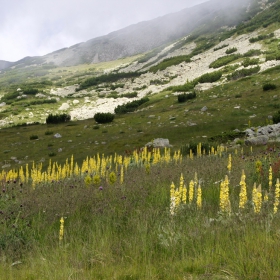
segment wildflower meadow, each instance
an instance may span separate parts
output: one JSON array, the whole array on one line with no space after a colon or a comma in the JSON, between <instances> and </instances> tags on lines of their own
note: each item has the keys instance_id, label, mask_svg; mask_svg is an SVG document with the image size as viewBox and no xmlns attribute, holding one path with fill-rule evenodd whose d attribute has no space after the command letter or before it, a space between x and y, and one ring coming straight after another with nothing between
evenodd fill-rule
<instances>
[{"instance_id":1,"label":"wildflower meadow","mask_svg":"<svg viewBox=\"0 0 280 280\"><path fill-rule=\"evenodd\" d=\"M0 266L0 275L5 275L4 279L276 279L280 277L279 250L280 240L279 211L280 189L280 148L274 145L257 148L247 147L235 149L229 149L223 146L212 147L207 154L198 143L196 150L186 155L179 150L163 149L144 149L133 152L129 155L119 155L107 156L98 154L87 158L80 164L76 163L74 154L62 164L50 161L45 168L42 164L24 165L17 170L1 171L0 176L1 191L0 202L1 233L0 238L1 261Z\"/></svg>"}]
</instances>

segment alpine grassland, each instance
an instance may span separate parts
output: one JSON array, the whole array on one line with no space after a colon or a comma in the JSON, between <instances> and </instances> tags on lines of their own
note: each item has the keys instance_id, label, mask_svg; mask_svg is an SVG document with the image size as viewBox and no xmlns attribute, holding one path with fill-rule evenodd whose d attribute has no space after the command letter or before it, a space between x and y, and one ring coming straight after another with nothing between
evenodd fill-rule
<instances>
[{"instance_id":1,"label":"alpine grassland","mask_svg":"<svg viewBox=\"0 0 280 280\"><path fill-rule=\"evenodd\" d=\"M280 146L272 145L256 149L251 147L230 149L222 145L211 148L207 154L198 143L196 150L187 155L183 155L180 150L172 152L168 147L162 150L145 148L124 156L116 154L112 156L96 155L86 158L80 166L72 156L61 165L50 160L47 168L43 169L41 164L26 165L18 170L9 170L0 172L1 194L1 231L0 244L1 256L0 273L7 279L274 279L280 276L279 251L279 206Z\"/></svg>"},{"instance_id":2,"label":"alpine grassland","mask_svg":"<svg viewBox=\"0 0 280 280\"><path fill-rule=\"evenodd\" d=\"M269 125L280 122L280 70L279 59L280 39L279 0L262 1L263 11L257 2L241 17L247 20L233 27L215 28L222 17L199 27L189 36L136 56L101 63L64 67L43 63L39 57L27 67L19 65L1 70L0 79L0 279L53 280L113 280L261 280L280 279L280 147L279 136ZM264 131L263 126L270 128L269 142L251 147L247 135ZM163 138L168 147L153 147L158 138Z\"/></svg>"}]
</instances>

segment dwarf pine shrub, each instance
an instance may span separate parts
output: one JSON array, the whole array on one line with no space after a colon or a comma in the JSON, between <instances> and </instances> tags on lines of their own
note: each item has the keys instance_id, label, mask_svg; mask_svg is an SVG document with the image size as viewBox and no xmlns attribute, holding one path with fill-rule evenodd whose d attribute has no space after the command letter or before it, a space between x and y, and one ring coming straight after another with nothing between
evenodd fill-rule
<instances>
[{"instance_id":1,"label":"dwarf pine shrub","mask_svg":"<svg viewBox=\"0 0 280 280\"><path fill-rule=\"evenodd\" d=\"M276 85L275 84L267 83L263 85L263 91L273 90L276 89Z\"/></svg>"},{"instance_id":2,"label":"dwarf pine shrub","mask_svg":"<svg viewBox=\"0 0 280 280\"><path fill-rule=\"evenodd\" d=\"M94 120L99 123L109 123L113 121L115 116L114 114L110 113L96 113L94 116Z\"/></svg>"},{"instance_id":3,"label":"dwarf pine shrub","mask_svg":"<svg viewBox=\"0 0 280 280\"><path fill-rule=\"evenodd\" d=\"M177 96L179 104L180 103L182 103L187 101L188 100L196 98L196 93L194 92L192 93L186 93L180 94Z\"/></svg>"},{"instance_id":4,"label":"dwarf pine shrub","mask_svg":"<svg viewBox=\"0 0 280 280\"><path fill-rule=\"evenodd\" d=\"M71 116L65 113L61 114L57 114L57 115L50 114L46 119L46 123L49 124L55 124L67 122L71 120Z\"/></svg>"}]
</instances>

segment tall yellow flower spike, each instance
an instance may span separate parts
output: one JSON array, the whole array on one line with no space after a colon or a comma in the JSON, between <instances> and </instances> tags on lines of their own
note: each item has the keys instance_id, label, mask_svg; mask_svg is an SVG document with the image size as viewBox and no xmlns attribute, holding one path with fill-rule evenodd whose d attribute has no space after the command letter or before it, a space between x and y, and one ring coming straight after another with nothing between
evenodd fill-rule
<instances>
[{"instance_id":1,"label":"tall yellow flower spike","mask_svg":"<svg viewBox=\"0 0 280 280\"><path fill-rule=\"evenodd\" d=\"M256 213L260 213L262 205L262 200L261 185L259 185L257 189L256 184L255 182L253 189L252 196L252 198L254 206L254 212Z\"/></svg>"},{"instance_id":2,"label":"tall yellow flower spike","mask_svg":"<svg viewBox=\"0 0 280 280\"><path fill-rule=\"evenodd\" d=\"M273 211L275 215L277 213L279 204L280 192L280 185L278 177L276 182L275 189L275 198Z\"/></svg>"},{"instance_id":3,"label":"tall yellow flower spike","mask_svg":"<svg viewBox=\"0 0 280 280\"><path fill-rule=\"evenodd\" d=\"M64 235L64 218L62 217L61 216L60 223L59 238L60 243L63 239Z\"/></svg>"},{"instance_id":4,"label":"tall yellow flower spike","mask_svg":"<svg viewBox=\"0 0 280 280\"><path fill-rule=\"evenodd\" d=\"M202 192L200 184L198 185L197 194L197 208L200 209L201 209L202 205Z\"/></svg>"},{"instance_id":5,"label":"tall yellow flower spike","mask_svg":"<svg viewBox=\"0 0 280 280\"><path fill-rule=\"evenodd\" d=\"M227 168L230 174L232 166L231 158L231 154L229 154L228 159L228 163Z\"/></svg>"},{"instance_id":6,"label":"tall yellow flower spike","mask_svg":"<svg viewBox=\"0 0 280 280\"><path fill-rule=\"evenodd\" d=\"M194 196L194 183L192 179L189 184L189 202L190 204L193 200Z\"/></svg>"},{"instance_id":7,"label":"tall yellow flower spike","mask_svg":"<svg viewBox=\"0 0 280 280\"><path fill-rule=\"evenodd\" d=\"M239 197L239 207L240 209L244 209L245 205L247 202L247 196L246 185L245 178L246 178L244 170L242 170L242 174L240 184L241 187Z\"/></svg>"},{"instance_id":8,"label":"tall yellow flower spike","mask_svg":"<svg viewBox=\"0 0 280 280\"><path fill-rule=\"evenodd\" d=\"M269 189L271 192L272 184L272 168L270 164L269 173Z\"/></svg>"},{"instance_id":9,"label":"tall yellow flower spike","mask_svg":"<svg viewBox=\"0 0 280 280\"><path fill-rule=\"evenodd\" d=\"M231 206L229 196L229 183L227 175L225 176L225 180L221 182L220 187L220 211L224 213L230 214L231 212Z\"/></svg>"}]
</instances>

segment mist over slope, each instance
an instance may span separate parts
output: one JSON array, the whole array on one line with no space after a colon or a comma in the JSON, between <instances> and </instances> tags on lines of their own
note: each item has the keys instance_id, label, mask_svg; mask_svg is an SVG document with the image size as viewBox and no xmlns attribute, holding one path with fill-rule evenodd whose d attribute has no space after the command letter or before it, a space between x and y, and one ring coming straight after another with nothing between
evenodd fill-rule
<instances>
[{"instance_id":1,"label":"mist over slope","mask_svg":"<svg viewBox=\"0 0 280 280\"><path fill-rule=\"evenodd\" d=\"M26 57L12 64L15 66L22 67L35 64L50 63L59 66L70 66L82 64L88 64L114 60L146 52L171 42L188 35L196 29L209 29L216 30L224 26L234 26L239 23L250 18L260 10L260 4L254 0L238 0L234 1L226 0L212 0L190 8L187 8L179 12L170 14L151 20L132 25L104 36L95 38L83 43L80 43L70 47L59 50L41 57ZM8 64L2 68L12 66Z\"/></svg>"}]
</instances>

